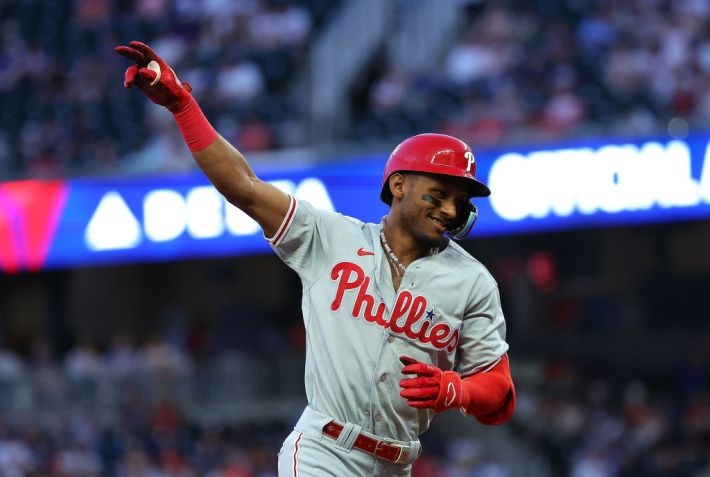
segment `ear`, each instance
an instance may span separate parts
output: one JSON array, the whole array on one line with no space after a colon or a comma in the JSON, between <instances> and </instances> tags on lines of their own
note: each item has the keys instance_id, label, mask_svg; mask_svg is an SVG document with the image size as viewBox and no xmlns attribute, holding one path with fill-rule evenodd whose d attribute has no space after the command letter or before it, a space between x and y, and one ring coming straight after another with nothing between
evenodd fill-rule
<instances>
[{"instance_id":1,"label":"ear","mask_svg":"<svg viewBox=\"0 0 710 477\"><path fill-rule=\"evenodd\" d=\"M405 184L405 177L402 173L395 172L390 176L389 181L389 186L393 199L401 200L404 196Z\"/></svg>"}]
</instances>

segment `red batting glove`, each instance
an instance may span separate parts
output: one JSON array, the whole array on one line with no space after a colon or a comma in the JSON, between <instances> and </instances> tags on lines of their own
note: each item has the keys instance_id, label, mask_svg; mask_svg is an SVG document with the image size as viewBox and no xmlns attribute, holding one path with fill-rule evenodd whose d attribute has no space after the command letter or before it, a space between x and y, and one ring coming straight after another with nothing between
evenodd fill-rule
<instances>
[{"instance_id":1,"label":"red batting glove","mask_svg":"<svg viewBox=\"0 0 710 477\"><path fill-rule=\"evenodd\" d=\"M152 101L157 104L166 107L174 113L182 109L190 101L192 88L187 82L180 82L173 69L168 66L150 47L141 42L131 41L128 46L117 46L114 51L136 63L128 68L125 73L124 87L129 88L135 85ZM157 62L160 68L160 77L156 83L155 81L159 74L147 67L151 61Z\"/></svg>"},{"instance_id":2,"label":"red batting glove","mask_svg":"<svg viewBox=\"0 0 710 477\"><path fill-rule=\"evenodd\" d=\"M467 392L458 373L451 371L443 371L438 367L420 362L410 357L401 356L400 361L405 365L402 370L402 374L415 375L417 377L401 380L399 384L402 389L400 396L406 399L409 406L421 409L433 409L437 413L449 409L463 407L468 401Z\"/></svg>"}]
</instances>

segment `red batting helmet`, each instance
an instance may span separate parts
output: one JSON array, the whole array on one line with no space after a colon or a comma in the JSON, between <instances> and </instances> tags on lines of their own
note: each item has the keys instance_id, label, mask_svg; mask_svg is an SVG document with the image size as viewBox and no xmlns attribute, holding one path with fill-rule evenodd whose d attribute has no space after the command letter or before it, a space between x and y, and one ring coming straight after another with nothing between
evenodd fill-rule
<instances>
[{"instance_id":1,"label":"red batting helmet","mask_svg":"<svg viewBox=\"0 0 710 477\"><path fill-rule=\"evenodd\" d=\"M397 146L391 154L386 164L383 179L380 197L386 204L391 205L392 196L388 183L390 177L393 173L410 171L440 174L468 179L469 197L486 197L490 195L490 191L487 186L475 178L476 168L475 158L470 148L462 141L451 136L440 134L427 133L414 136L405 140Z\"/></svg>"}]
</instances>

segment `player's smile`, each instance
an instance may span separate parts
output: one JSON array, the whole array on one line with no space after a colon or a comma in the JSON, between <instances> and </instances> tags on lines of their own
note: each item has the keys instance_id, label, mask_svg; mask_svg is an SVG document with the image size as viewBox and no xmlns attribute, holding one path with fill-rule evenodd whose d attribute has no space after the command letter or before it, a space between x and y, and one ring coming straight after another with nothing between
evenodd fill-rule
<instances>
[{"instance_id":1,"label":"player's smile","mask_svg":"<svg viewBox=\"0 0 710 477\"><path fill-rule=\"evenodd\" d=\"M461 179L432 174L419 174L414 182L411 193L425 211L427 223L431 225L436 235L440 237L449 229L455 221L461 203L468 200L466 185ZM426 231L429 227L423 227Z\"/></svg>"},{"instance_id":2,"label":"player's smile","mask_svg":"<svg viewBox=\"0 0 710 477\"><path fill-rule=\"evenodd\" d=\"M435 217L429 216L428 215L429 220L433 223L437 231L441 234L443 234L447 229L446 223L442 220Z\"/></svg>"},{"instance_id":3,"label":"player's smile","mask_svg":"<svg viewBox=\"0 0 710 477\"><path fill-rule=\"evenodd\" d=\"M438 241L442 240L444 235L447 231L449 229L448 222L431 215L427 215L426 220L427 224L427 228L425 234L430 236Z\"/></svg>"}]
</instances>

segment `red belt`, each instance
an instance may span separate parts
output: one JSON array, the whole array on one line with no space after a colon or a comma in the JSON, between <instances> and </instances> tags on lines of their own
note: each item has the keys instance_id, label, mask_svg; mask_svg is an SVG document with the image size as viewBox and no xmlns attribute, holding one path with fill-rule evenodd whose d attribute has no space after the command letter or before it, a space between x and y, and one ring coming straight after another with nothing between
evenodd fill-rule
<instances>
[{"instance_id":1,"label":"red belt","mask_svg":"<svg viewBox=\"0 0 710 477\"><path fill-rule=\"evenodd\" d=\"M411 450L409 445L403 445L376 439L360 433L355 440L353 447L383 460L399 464L406 464ZM330 422L323 427L323 434L337 440L341 433L344 426L334 421Z\"/></svg>"}]
</instances>

